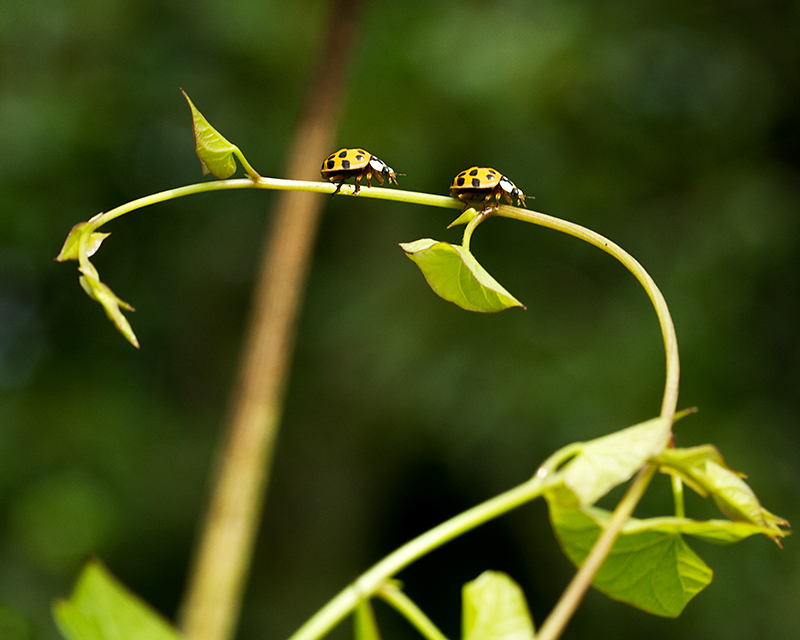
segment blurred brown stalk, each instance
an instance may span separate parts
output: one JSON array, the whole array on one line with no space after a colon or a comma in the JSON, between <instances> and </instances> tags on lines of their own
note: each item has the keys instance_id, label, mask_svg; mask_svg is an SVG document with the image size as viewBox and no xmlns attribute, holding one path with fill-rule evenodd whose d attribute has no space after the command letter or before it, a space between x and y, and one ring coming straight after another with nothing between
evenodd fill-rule
<instances>
[{"instance_id":1,"label":"blurred brown stalk","mask_svg":"<svg viewBox=\"0 0 800 640\"><path fill-rule=\"evenodd\" d=\"M180 614L180 626L190 640L230 640L235 632L266 491L294 343L296 325L324 200L319 194L286 191L279 194L274 221L267 238L253 300L252 314L224 440L221 445L212 493L194 557ZM338 0L332 2L328 32L288 157L285 178L304 180L319 180L319 163L329 154L334 140L346 83L346 74L356 33L359 0Z\"/></svg>"}]
</instances>

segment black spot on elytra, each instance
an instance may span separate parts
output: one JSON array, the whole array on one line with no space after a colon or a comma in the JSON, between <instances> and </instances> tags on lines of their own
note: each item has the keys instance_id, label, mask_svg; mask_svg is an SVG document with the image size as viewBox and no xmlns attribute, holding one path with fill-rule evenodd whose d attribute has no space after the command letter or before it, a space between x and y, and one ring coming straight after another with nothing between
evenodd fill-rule
<instances>
[{"instance_id":1,"label":"black spot on elytra","mask_svg":"<svg viewBox=\"0 0 800 640\"><path fill-rule=\"evenodd\" d=\"M356 156L356 160L358 161L362 161L363 160L365 156L361 154L357 154Z\"/></svg>"},{"instance_id":2,"label":"black spot on elytra","mask_svg":"<svg viewBox=\"0 0 800 640\"><path fill-rule=\"evenodd\" d=\"M345 169L349 169L350 167L350 161L348 160L343 160L342 163L342 168Z\"/></svg>"},{"instance_id":3,"label":"black spot on elytra","mask_svg":"<svg viewBox=\"0 0 800 640\"><path fill-rule=\"evenodd\" d=\"M465 182L465 177L464 179L463 175L459 175L459 177L457 177L456 182L457 186L461 187L463 186Z\"/></svg>"},{"instance_id":4,"label":"black spot on elytra","mask_svg":"<svg viewBox=\"0 0 800 640\"><path fill-rule=\"evenodd\" d=\"M337 155L341 158L345 158L347 155L347 150L343 150Z\"/></svg>"},{"instance_id":5,"label":"black spot on elytra","mask_svg":"<svg viewBox=\"0 0 800 640\"><path fill-rule=\"evenodd\" d=\"M480 187L481 182L480 181L478 178L472 178L471 185L476 188Z\"/></svg>"},{"instance_id":6,"label":"black spot on elytra","mask_svg":"<svg viewBox=\"0 0 800 640\"><path fill-rule=\"evenodd\" d=\"M476 176L478 173L478 169L476 168L469 172L470 177L471 176ZM477 186L476 184L475 186Z\"/></svg>"}]
</instances>

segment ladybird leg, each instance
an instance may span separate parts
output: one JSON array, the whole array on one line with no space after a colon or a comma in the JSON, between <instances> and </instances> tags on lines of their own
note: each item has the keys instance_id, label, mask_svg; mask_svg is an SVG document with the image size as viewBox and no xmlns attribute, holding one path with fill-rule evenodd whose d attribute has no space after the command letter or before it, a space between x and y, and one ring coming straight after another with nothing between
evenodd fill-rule
<instances>
[{"instance_id":1,"label":"ladybird leg","mask_svg":"<svg viewBox=\"0 0 800 640\"><path fill-rule=\"evenodd\" d=\"M360 191L360 184L359 184L362 177L361 175L355 177L355 189L353 193L353 195L358 195Z\"/></svg>"},{"instance_id":2,"label":"ladybird leg","mask_svg":"<svg viewBox=\"0 0 800 640\"><path fill-rule=\"evenodd\" d=\"M344 178L338 182L335 190L332 194L332 195L336 195L340 190L346 179L347 178Z\"/></svg>"},{"instance_id":3,"label":"ladybird leg","mask_svg":"<svg viewBox=\"0 0 800 640\"><path fill-rule=\"evenodd\" d=\"M384 184L384 180L382 175L381 172L374 172L374 176L375 176L379 183L379 184L383 185Z\"/></svg>"}]
</instances>

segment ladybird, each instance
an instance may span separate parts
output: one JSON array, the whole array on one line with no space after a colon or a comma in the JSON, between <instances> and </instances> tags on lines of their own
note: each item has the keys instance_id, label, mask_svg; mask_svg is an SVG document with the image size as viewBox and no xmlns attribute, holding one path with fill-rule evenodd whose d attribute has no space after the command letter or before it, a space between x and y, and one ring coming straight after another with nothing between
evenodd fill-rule
<instances>
[{"instance_id":1,"label":"ladybird","mask_svg":"<svg viewBox=\"0 0 800 640\"><path fill-rule=\"evenodd\" d=\"M495 201L493 206L497 207L502 196L509 204L514 205L514 200L525 208L525 194L512 182L506 177L494 169L486 167L472 167L456 175L450 189L450 193L469 206L470 201L485 200L484 210L490 208L492 197Z\"/></svg>"},{"instance_id":2,"label":"ladybird","mask_svg":"<svg viewBox=\"0 0 800 640\"><path fill-rule=\"evenodd\" d=\"M321 166L321 176L333 183L338 183L334 195L339 191L343 183L351 177L355 177L355 187L354 196L360 192L360 179L366 178L367 186L371 187L371 179L373 175L382 185L385 179L390 183L398 184L396 178L398 174L380 159L361 148L343 148L327 157Z\"/></svg>"}]
</instances>

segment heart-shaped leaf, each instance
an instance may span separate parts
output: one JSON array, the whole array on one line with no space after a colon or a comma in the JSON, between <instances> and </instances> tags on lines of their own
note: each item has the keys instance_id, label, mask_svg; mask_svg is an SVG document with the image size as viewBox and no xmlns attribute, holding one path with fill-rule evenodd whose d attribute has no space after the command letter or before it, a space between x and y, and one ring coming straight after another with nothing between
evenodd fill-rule
<instances>
[{"instance_id":1,"label":"heart-shaped leaf","mask_svg":"<svg viewBox=\"0 0 800 640\"><path fill-rule=\"evenodd\" d=\"M648 522L631 518L624 526L609 555L593 580L593 586L610 597L630 604L653 614L668 617L677 617L692 598L711 582L714 573L685 542L677 525L648 526ZM551 522L561 545L567 555L576 566L581 565L610 517L610 512L595 508L582 509L566 507L547 496Z\"/></svg>"},{"instance_id":2,"label":"heart-shaped leaf","mask_svg":"<svg viewBox=\"0 0 800 640\"><path fill-rule=\"evenodd\" d=\"M459 245L455 245L430 239L422 239L415 242L400 244L408 257L417 264L429 285L437 295L467 310L487 313L496 312L512 307L525 307L505 289L481 266L470 252Z\"/></svg>"}]
</instances>

